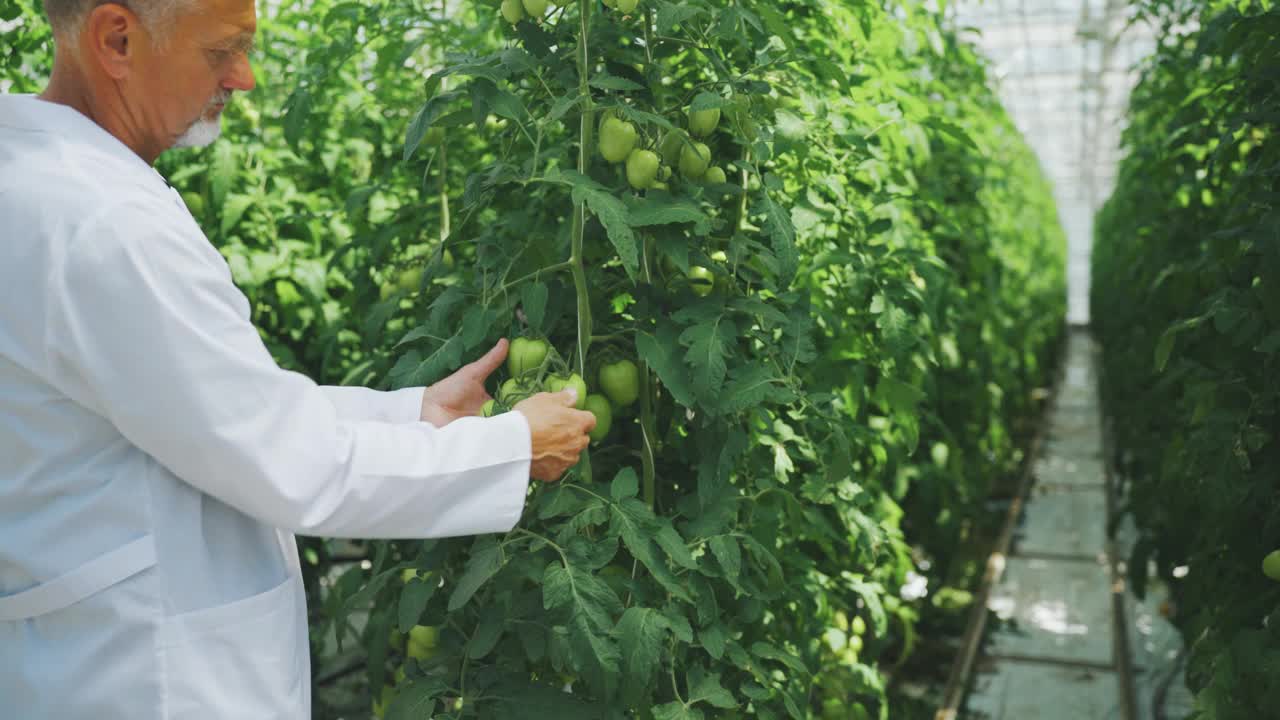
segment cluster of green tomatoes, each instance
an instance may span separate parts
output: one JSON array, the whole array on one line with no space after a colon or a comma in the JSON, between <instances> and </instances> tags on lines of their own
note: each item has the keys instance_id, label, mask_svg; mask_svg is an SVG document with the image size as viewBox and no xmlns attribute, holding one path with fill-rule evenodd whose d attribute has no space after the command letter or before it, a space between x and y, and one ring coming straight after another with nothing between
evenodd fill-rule
<instances>
[{"instance_id":1,"label":"cluster of green tomatoes","mask_svg":"<svg viewBox=\"0 0 1280 720\"><path fill-rule=\"evenodd\" d=\"M575 0L503 0L500 7L500 12L505 20L514 25L527 18L537 19L543 17L546 13L548 6L552 4L562 7ZM625 15L633 13L639 4L639 0L603 0L604 6L617 10Z\"/></svg>"},{"instance_id":2,"label":"cluster of green tomatoes","mask_svg":"<svg viewBox=\"0 0 1280 720\"><path fill-rule=\"evenodd\" d=\"M580 374L568 370L564 361L545 339L521 337L512 342L508 353L507 366L510 377L502 383L495 398L487 401L482 408L482 415L489 417L509 410L520 401L539 392L559 392L572 387L577 393L577 409L589 411L596 417L596 427L590 434L591 439L598 442L607 436L612 426L614 410L625 408L635 403L640 393L640 376L638 366L628 358L602 363L597 376L599 393L590 393L586 382Z\"/></svg>"},{"instance_id":3,"label":"cluster of green tomatoes","mask_svg":"<svg viewBox=\"0 0 1280 720\"><path fill-rule=\"evenodd\" d=\"M598 149L602 157L609 163L624 163L628 182L635 190L666 189L674 166L686 180L711 185L723 184L728 180L725 171L720 167L711 165L711 151L707 144L696 139L710 135L719 124L721 113L719 108L688 112L688 133L676 128L668 131L656 146L656 151L639 146L639 134L634 124L624 120L612 111L604 112L598 132Z\"/></svg>"}]
</instances>

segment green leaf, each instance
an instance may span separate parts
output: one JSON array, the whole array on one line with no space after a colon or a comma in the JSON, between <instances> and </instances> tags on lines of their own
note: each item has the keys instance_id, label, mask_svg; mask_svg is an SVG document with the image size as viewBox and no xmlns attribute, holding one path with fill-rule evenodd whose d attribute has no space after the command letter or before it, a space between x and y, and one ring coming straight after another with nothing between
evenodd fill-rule
<instances>
[{"instance_id":1,"label":"green leaf","mask_svg":"<svg viewBox=\"0 0 1280 720\"><path fill-rule=\"evenodd\" d=\"M606 72L602 72L593 77L589 82L589 86L603 90L626 91L628 92L643 90L643 86L630 80L614 76Z\"/></svg>"},{"instance_id":2,"label":"green leaf","mask_svg":"<svg viewBox=\"0 0 1280 720\"><path fill-rule=\"evenodd\" d=\"M632 498L637 495L639 482L634 468L625 468L617 474L612 482L611 489L611 497L616 501L620 501L628 498Z\"/></svg>"},{"instance_id":3,"label":"green leaf","mask_svg":"<svg viewBox=\"0 0 1280 720\"><path fill-rule=\"evenodd\" d=\"M678 346L676 326L669 323L659 323L657 337L644 332L636 332L636 345L639 356L653 369L662 383L677 402L686 407L690 407L695 403L689 375L683 364L674 354Z\"/></svg>"},{"instance_id":4,"label":"green leaf","mask_svg":"<svg viewBox=\"0 0 1280 720\"><path fill-rule=\"evenodd\" d=\"M476 592L504 566L507 560L502 548L493 537L480 537L474 543L464 571L449 599L448 611L453 612L465 606Z\"/></svg>"},{"instance_id":5,"label":"green leaf","mask_svg":"<svg viewBox=\"0 0 1280 720\"><path fill-rule=\"evenodd\" d=\"M407 583L401 593L398 606L398 628L401 633L406 633L418 624L424 610L438 588L438 582L434 581L428 582L421 579L415 579Z\"/></svg>"},{"instance_id":6,"label":"green leaf","mask_svg":"<svg viewBox=\"0 0 1280 720\"><path fill-rule=\"evenodd\" d=\"M652 708L654 720L704 720L704 716L701 710L694 708L690 708L679 702L672 702L660 706L656 706Z\"/></svg>"},{"instance_id":7,"label":"green leaf","mask_svg":"<svg viewBox=\"0 0 1280 720\"><path fill-rule=\"evenodd\" d=\"M631 226L631 222L626 205L615 196L611 191L592 180L574 171L561 171L555 174L549 174L549 178L567 180L572 187L572 198L575 203L584 203L598 217L629 275L634 278L638 270L639 262L639 249Z\"/></svg>"},{"instance_id":8,"label":"green leaf","mask_svg":"<svg viewBox=\"0 0 1280 720\"><path fill-rule=\"evenodd\" d=\"M630 223L632 227L644 227L669 224L693 223L695 234L700 236L709 234L712 229L712 218L699 207L689 200L650 195L643 197L636 197L627 201Z\"/></svg>"},{"instance_id":9,"label":"green leaf","mask_svg":"<svg viewBox=\"0 0 1280 720\"><path fill-rule=\"evenodd\" d=\"M735 708L737 704L732 694L720 684L720 674L714 673L703 674L702 669L695 666L689 676L689 703L705 702L715 707L723 709Z\"/></svg>"},{"instance_id":10,"label":"green leaf","mask_svg":"<svg viewBox=\"0 0 1280 720\"><path fill-rule=\"evenodd\" d=\"M924 391L914 386L889 377L882 377L877 385L873 395L874 401L887 412L900 413L909 413L914 412L919 403L925 399L926 395Z\"/></svg>"},{"instance_id":11,"label":"green leaf","mask_svg":"<svg viewBox=\"0 0 1280 720\"><path fill-rule=\"evenodd\" d=\"M395 696L386 711L385 720L419 720L432 717L439 698L444 694L447 688L442 681L432 678L414 679L407 685L403 685L398 688Z\"/></svg>"},{"instance_id":12,"label":"green leaf","mask_svg":"<svg viewBox=\"0 0 1280 720\"><path fill-rule=\"evenodd\" d=\"M679 336L679 343L688 348L684 358L685 362L693 370L693 379L701 397L713 398L721 393L728 370L727 361L737 340L738 332L732 320L723 314L717 314L714 318L704 321L685 329ZM677 320L682 316L677 312Z\"/></svg>"},{"instance_id":13,"label":"green leaf","mask_svg":"<svg viewBox=\"0 0 1280 720\"><path fill-rule=\"evenodd\" d=\"M733 102L716 93L704 91L695 96L689 107L689 112L695 112L722 108L732 106Z\"/></svg>"},{"instance_id":14,"label":"green leaf","mask_svg":"<svg viewBox=\"0 0 1280 720\"><path fill-rule=\"evenodd\" d=\"M622 658L621 665L623 698L627 705L634 705L640 702L653 684L660 666L668 625L666 619L658 612L650 608L632 607L625 611L614 632L620 646Z\"/></svg>"},{"instance_id":15,"label":"green leaf","mask_svg":"<svg viewBox=\"0 0 1280 720\"><path fill-rule=\"evenodd\" d=\"M727 579L736 584L741 572L742 563L740 546L732 536L720 535L709 540L709 546L713 554L724 571Z\"/></svg>"},{"instance_id":16,"label":"green leaf","mask_svg":"<svg viewBox=\"0 0 1280 720\"><path fill-rule=\"evenodd\" d=\"M735 369L731 379L725 386L721 396L722 401L718 409L723 413L728 414L739 412L768 403L778 405L783 405L795 400L796 396L786 385L784 379L776 377L770 369L762 364L752 363L745 368Z\"/></svg>"},{"instance_id":17,"label":"green leaf","mask_svg":"<svg viewBox=\"0 0 1280 720\"><path fill-rule=\"evenodd\" d=\"M528 282L521 289L521 307L524 313L527 324L530 330L535 333L542 333L549 294L549 287L544 282Z\"/></svg>"}]
</instances>

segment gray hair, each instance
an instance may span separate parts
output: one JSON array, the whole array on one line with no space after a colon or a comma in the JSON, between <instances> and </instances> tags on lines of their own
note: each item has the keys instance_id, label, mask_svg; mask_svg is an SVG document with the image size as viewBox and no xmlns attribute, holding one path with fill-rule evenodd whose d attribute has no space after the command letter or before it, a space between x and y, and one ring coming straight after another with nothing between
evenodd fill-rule
<instances>
[{"instance_id":1,"label":"gray hair","mask_svg":"<svg viewBox=\"0 0 1280 720\"><path fill-rule=\"evenodd\" d=\"M82 28L83 23L93 9L101 5L114 4L128 8L137 15L157 44L165 44L179 14L194 5L200 0L43 0L44 9L56 37L74 38Z\"/></svg>"}]
</instances>

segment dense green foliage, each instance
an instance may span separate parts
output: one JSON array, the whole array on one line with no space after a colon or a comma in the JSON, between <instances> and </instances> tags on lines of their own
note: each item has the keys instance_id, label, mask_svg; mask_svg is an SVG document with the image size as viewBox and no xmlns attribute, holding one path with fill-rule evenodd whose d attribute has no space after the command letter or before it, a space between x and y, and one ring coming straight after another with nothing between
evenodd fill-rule
<instances>
[{"instance_id":1,"label":"dense green foliage","mask_svg":"<svg viewBox=\"0 0 1280 720\"><path fill-rule=\"evenodd\" d=\"M317 671L325 675L357 649L366 693L391 717L491 717L889 717L884 670L911 655L916 624L943 587L968 580L955 551L968 538L991 480L1013 469L1064 315L1063 240L1039 167L991 93L976 53L915 0L862 4L800 0L722 3L644 0L631 16L589 1L554 5L540 22L507 23L495 2L453 4L321 2L284 6L263 18L256 68L262 88L228 106L223 139L205 151L171 154L161 162L254 304L254 319L279 362L323 382L393 387L434 382L502 336L543 336L596 393L599 367L626 358L640 369L640 400L613 408L612 429L563 483L533 488L521 526L507 535L424 542L364 542L368 566L330 557L330 542L305 541ZM605 112L634 125L640 148L668 155L671 178L642 192L596 150ZM704 142L724 179L693 179L678 154ZM317 716L359 713L323 691L317 698ZM690 113L717 110L719 122L686 138ZM916 576L928 581L928 598L902 590ZM344 640L338 658L326 636ZM659 142L674 131L673 154Z\"/></svg>"},{"instance_id":2,"label":"dense green foliage","mask_svg":"<svg viewBox=\"0 0 1280 720\"><path fill-rule=\"evenodd\" d=\"M1143 533L1130 561L1133 583L1141 593L1150 559L1174 589L1178 622L1189 645L1188 683L1197 694L1197 716L1219 720L1270 717L1280 702L1276 674L1280 658L1280 584L1263 575L1262 558L1280 546L1280 308L1280 210L1280 148L1275 141L1280 120L1280 12L1268 3L1157 3L1148 10L1165 27L1158 54L1147 63L1133 98L1118 189L1098 217L1094 269L1093 315L1105 356L1105 402L1113 417L1126 503ZM1188 568L1185 578L1172 575L1178 565Z\"/></svg>"}]
</instances>

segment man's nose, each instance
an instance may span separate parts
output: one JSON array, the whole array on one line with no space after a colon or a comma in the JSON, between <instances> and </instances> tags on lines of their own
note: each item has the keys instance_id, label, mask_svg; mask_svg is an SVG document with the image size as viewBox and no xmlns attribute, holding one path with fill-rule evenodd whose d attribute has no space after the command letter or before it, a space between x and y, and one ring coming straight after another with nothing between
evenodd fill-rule
<instances>
[{"instance_id":1,"label":"man's nose","mask_svg":"<svg viewBox=\"0 0 1280 720\"><path fill-rule=\"evenodd\" d=\"M241 54L236 60L235 65L224 81L223 86L229 90L234 90L246 92L255 88L256 82L251 63L247 55Z\"/></svg>"}]
</instances>

